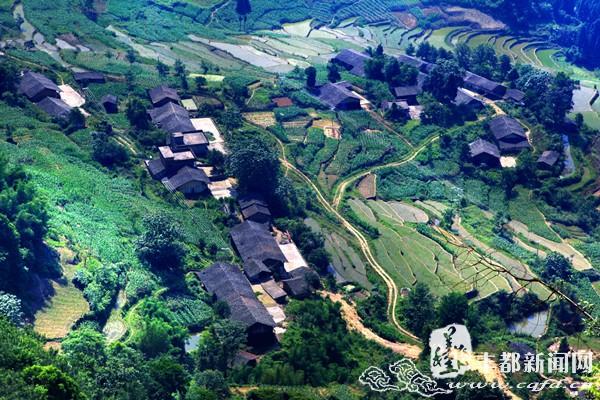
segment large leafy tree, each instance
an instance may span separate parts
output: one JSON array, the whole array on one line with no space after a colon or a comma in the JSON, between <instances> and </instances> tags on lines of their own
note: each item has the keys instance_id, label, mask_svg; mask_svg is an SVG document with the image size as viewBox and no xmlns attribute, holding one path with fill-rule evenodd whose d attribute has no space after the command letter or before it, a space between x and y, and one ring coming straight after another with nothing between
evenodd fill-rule
<instances>
[{"instance_id":1,"label":"large leafy tree","mask_svg":"<svg viewBox=\"0 0 600 400\"><path fill-rule=\"evenodd\" d=\"M154 268L165 269L180 268L185 252L182 242L183 236L181 231L175 223L167 216L163 214L154 214L144 217L143 222L145 230L137 242L137 253L141 260L144 261Z\"/></svg>"},{"instance_id":2,"label":"large leafy tree","mask_svg":"<svg viewBox=\"0 0 600 400\"><path fill-rule=\"evenodd\" d=\"M249 137L233 143L231 147L231 154L227 161L227 166L230 173L238 179L239 188L243 191L254 191L262 193L269 197L273 196L278 186L280 174L280 166L277 154L266 142L257 137Z\"/></svg>"},{"instance_id":3,"label":"large leafy tree","mask_svg":"<svg viewBox=\"0 0 600 400\"><path fill-rule=\"evenodd\" d=\"M403 316L410 331L420 337L426 337L430 331L435 318L435 312L433 296L426 285L419 282L415 286L406 299L402 309Z\"/></svg>"},{"instance_id":4,"label":"large leafy tree","mask_svg":"<svg viewBox=\"0 0 600 400\"><path fill-rule=\"evenodd\" d=\"M450 60L439 60L436 66L431 72L425 83L425 90L429 91L438 101L449 105L456 97L457 90L463 83L464 72L459 66L456 61Z\"/></svg>"}]
</instances>

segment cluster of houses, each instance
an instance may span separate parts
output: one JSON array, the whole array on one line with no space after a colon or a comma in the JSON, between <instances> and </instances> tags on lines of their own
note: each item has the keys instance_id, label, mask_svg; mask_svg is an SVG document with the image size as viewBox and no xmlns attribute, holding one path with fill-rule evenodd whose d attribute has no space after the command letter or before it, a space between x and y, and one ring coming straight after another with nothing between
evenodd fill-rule
<instances>
[{"instance_id":1,"label":"cluster of houses","mask_svg":"<svg viewBox=\"0 0 600 400\"><path fill-rule=\"evenodd\" d=\"M271 214L267 204L260 195L250 194L237 199L244 221L231 229L230 236L235 249L243 263L243 268L227 263L216 263L206 269L196 273L206 290L217 300L228 304L230 311L230 318L240 323L245 327L249 344L256 346L262 346L272 344L278 332L282 332L278 326L285 318L281 305L286 303L288 297L297 298L306 298L318 285L318 276L305 262L295 246L286 235L271 227ZM258 299L257 293L261 294L263 301Z\"/></svg>"},{"instance_id":2,"label":"cluster of houses","mask_svg":"<svg viewBox=\"0 0 600 400\"><path fill-rule=\"evenodd\" d=\"M46 76L40 73L30 71L26 71L22 73L19 85L18 92L26 97L51 117L57 120L63 120L67 119L72 110L76 108L80 109L85 115L85 111L81 108L85 103L85 98L68 84L58 85ZM72 73L74 80L82 87L86 87L91 83L106 83L106 76L98 72L80 71ZM118 113L118 100L116 96L108 94L101 99L101 104L107 113Z\"/></svg>"},{"instance_id":3,"label":"cluster of houses","mask_svg":"<svg viewBox=\"0 0 600 400\"><path fill-rule=\"evenodd\" d=\"M215 173L213 168L202 163L201 159L205 157L210 149L216 149L225 152L221 142L221 135L213 121L209 118L191 118L189 110L184 106L176 90L166 86L162 85L147 91L153 107L148 112L149 117L155 125L166 133L166 145L158 147L159 157L145 161L146 167L153 178L161 181L168 190L172 192L178 191L187 196L192 196L204 193L208 190L212 182L222 178ZM209 137L213 138L215 146L211 148Z\"/></svg>"},{"instance_id":4,"label":"cluster of houses","mask_svg":"<svg viewBox=\"0 0 600 400\"><path fill-rule=\"evenodd\" d=\"M465 106L476 112L484 108L484 105L472 92L494 100L504 99L521 104L525 96L524 92L514 89L510 89L501 84L467 71L464 77L464 87L458 89L454 103ZM429 73L435 68L435 64L424 61L418 58L407 55L400 55L396 57L399 63L412 66L418 70L417 80L413 85L399 86L391 88L396 101L385 101L380 105L385 112L393 107L404 111L408 115L418 117L419 105L417 98L422 93L425 82ZM333 109L345 110L352 109L360 109L360 98L355 91L349 90L350 85L345 82L324 85L320 88L319 99ZM372 58L368 55L351 49L345 49L336 55L331 61L340 66L352 74L361 77L366 77L365 63Z\"/></svg>"}]
</instances>

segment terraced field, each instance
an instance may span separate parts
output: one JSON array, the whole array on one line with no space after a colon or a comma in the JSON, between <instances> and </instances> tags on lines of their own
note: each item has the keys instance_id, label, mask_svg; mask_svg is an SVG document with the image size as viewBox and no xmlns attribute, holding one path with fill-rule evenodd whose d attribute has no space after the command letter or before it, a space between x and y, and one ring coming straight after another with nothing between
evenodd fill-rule
<instances>
[{"instance_id":1,"label":"terraced field","mask_svg":"<svg viewBox=\"0 0 600 400\"><path fill-rule=\"evenodd\" d=\"M381 235L372 242L378 260L400 287L411 287L418 281L427 282L433 292L440 295L453 291L466 292L476 288L480 297L485 297L500 289L511 291L510 284L503 278L498 276L486 281L484 285L475 278L482 273L475 264L475 259L470 255L438 237L439 242L420 233L412 221L425 222L428 218L428 213L408 203L375 201L364 202L352 198L349 202L350 207L361 219L378 228Z\"/></svg>"}]
</instances>

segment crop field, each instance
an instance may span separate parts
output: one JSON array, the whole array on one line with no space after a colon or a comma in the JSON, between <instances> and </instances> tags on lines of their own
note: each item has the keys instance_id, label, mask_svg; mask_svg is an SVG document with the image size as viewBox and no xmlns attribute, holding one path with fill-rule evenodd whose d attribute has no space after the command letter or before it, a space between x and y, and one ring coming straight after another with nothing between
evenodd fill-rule
<instances>
[{"instance_id":1,"label":"crop field","mask_svg":"<svg viewBox=\"0 0 600 400\"><path fill-rule=\"evenodd\" d=\"M52 231L65 236L78 248L87 249L95 256L105 262L136 261L133 239L141 229L137 222L142 216L158 212L166 213L181 225L190 241L195 243L200 236L222 248L228 246L211 222L211 215L199 208L189 209L174 206L164 201L143 196L135 180L124 177L115 177L105 172L91 161L90 156L50 124L31 125L31 119L19 122L21 113L5 106L0 109L0 117L6 124L18 127L14 136L19 146L10 146L4 143L0 144L0 150L4 150L16 164L25 165L39 191L52 204L50 226Z\"/></svg>"},{"instance_id":2,"label":"crop field","mask_svg":"<svg viewBox=\"0 0 600 400\"><path fill-rule=\"evenodd\" d=\"M443 247L438 242L423 234L399 215L394 205L379 201L370 201L366 203L352 198L348 203L356 215L379 230L380 236L372 241L378 260L400 287L411 287L418 281L427 282L434 293L440 295L453 291L467 292L472 289L474 283L469 278L476 276L478 272L471 255L460 251L449 244L442 241L447 247ZM503 277L496 277L483 284L476 282L480 297L484 297L500 289L510 290L510 286ZM406 209L413 210L412 206L405 204ZM426 225L420 225L428 229Z\"/></svg>"},{"instance_id":3,"label":"crop field","mask_svg":"<svg viewBox=\"0 0 600 400\"><path fill-rule=\"evenodd\" d=\"M367 277L366 265L362 260L358 250L351 246L351 241L331 227L312 218L306 218L305 223L314 231L322 234L325 239L325 247L331 256L331 261L334 268L339 275L346 280L356 282L369 290L372 286Z\"/></svg>"},{"instance_id":4,"label":"crop field","mask_svg":"<svg viewBox=\"0 0 600 400\"><path fill-rule=\"evenodd\" d=\"M63 262L63 271L65 279L58 281L50 281L54 293L49 299L47 303L35 314L34 331L48 339L58 339L63 338L68 334L74 323L82 317L85 313L89 311L89 306L83 295L83 292L76 288L71 281L77 267Z\"/></svg>"},{"instance_id":5,"label":"crop field","mask_svg":"<svg viewBox=\"0 0 600 400\"><path fill-rule=\"evenodd\" d=\"M542 237L555 242L560 242L561 240L559 236L549 227L545 220L543 215L531 201L529 197L529 193L524 189L520 189L516 198L512 199L509 203L508 212L512 219L522 222L528 227L530 231Z\"/></svg>"}]
</instances>

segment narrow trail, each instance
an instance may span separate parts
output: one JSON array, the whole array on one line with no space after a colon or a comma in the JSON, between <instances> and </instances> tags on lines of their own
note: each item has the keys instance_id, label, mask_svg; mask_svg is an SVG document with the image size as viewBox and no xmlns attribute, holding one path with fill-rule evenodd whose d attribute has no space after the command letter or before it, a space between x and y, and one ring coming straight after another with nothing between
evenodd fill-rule
<instances>
[{"instance_id":1,"label":"narrow trail","mask_svg":"<svg viewBox=\"0 0 600 400\"><path fill-rule=\"evenodd\" d=\"M347 178L339 184L334 193L332 204L335 209L339 209L340 204L349 185L369 174L375 171L391 167L396 167L404 165L412 161L431 144L439 139L439 134L428 139L418 147L413 149L406 157L401 160L380 165L371 167L365 170L359 172Z\"/></svg>"},{"instance_id":2,"label":"narrow trail","mask_svg":"<svg viewBox=\"0 0 600 400\"><path fill-rule=\"evenodd\" d=\"M368 112L374 119L380 123L390 131L395 134L408 145L410 149L414 148L414 145L403 135L399 132L396 131L392 124L391 124L387 121L379 114L375 111L371 110L368 110Z\"/></svg>"}]
</instances>

